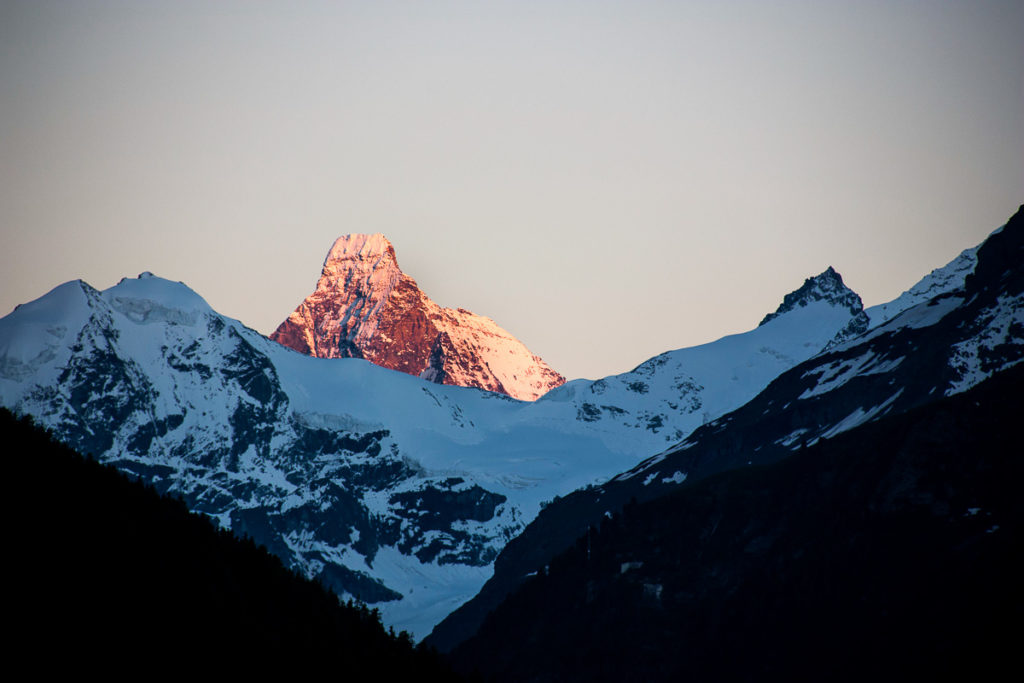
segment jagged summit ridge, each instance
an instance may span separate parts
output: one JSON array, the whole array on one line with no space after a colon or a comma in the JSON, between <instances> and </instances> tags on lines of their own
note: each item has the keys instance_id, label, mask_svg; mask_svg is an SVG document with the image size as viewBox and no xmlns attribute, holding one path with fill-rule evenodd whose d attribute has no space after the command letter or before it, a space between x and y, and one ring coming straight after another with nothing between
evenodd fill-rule
<instances>
[{"instance_id":1,"label":"jagged summit ridge","mask_svg":"<svg viewBox=\"0 0 1024 683\"><path fill-rule=\"evenodd\" d=\"M382 233L369 234L351 234L341 236L334 242L325 259L318 288L324 284L324 279L343 278L355 276L369 277L376 274L376 281L386 280L393 284L402 273L398 265L393 245Z\"/></svg>"},{"instance_id":2,"label":"jagged summit ridge","mask_svg":"<svg viewBox=\"0 0 1024 683\"><path fill-rule=\"evenodd\" d=\"M275 341L302 353L323 358L363 358L381 366L420 376L436 383L480 388L531 401L564 382L564 378L494 321L461 308L443 308L433 302L399 266L393 245L382 233L343 235L336 240L327 255L316 290L270 335Z\"/></svg>"},{"instance_id":3,"label":"jagged summit ridge","mask_svg":"<svg viewBox=\"0 0 1024 683\"><path fill-rule=\"evenodd\" d=\"M863 310L863 305L859 296L845 285L840 274L830 265L825 271L816 276L807 278L800 288L786 295L776 311L765 316L759 324L761 326L782 315L798 307L803 307L814 301L825 301L829 303L847 308L851 314L855 315Z\"/></svg>"},{"instance_id":4,"label":"jagged summit ridge","mask_svg":"<svg viewBox=\"0 0 1024 683\"><path fill-rule=\"evenodd\" d=\"M394 248L390 241L381 233L372 234L350 234L340 236L333 244L325 260L325 266L332 261L350 259L348 258L380 256L388 254L394 259Z\"/></svg>"},{"instance_id":5,"label":"jagged summit ridge","mask_svg":"<svg viewBox=\"0 0 1024 683\"><path fill-rule=\"evenodd\" d=\"M830 265L826 270L816 276L807 278L801 287L786 295L776 311L765 316L759 324L760 327L787 313L815 302L824 302L841 309L845 309L852 317L848 324L836 334L833 343L839 343L863 333L869 326L869 319L864 310L863 303L859 295L845 285L840 274Z\"/></svg>"}]
</instances>

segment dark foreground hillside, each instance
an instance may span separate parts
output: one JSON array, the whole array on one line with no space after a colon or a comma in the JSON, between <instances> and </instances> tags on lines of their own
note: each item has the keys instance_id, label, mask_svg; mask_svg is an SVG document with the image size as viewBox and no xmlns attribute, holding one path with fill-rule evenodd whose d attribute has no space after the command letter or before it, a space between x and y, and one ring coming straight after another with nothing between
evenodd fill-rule
<instances>
[{"instance_id":1,"label":"dark foreground hillside","mask_svg":"<svg viewBox=\"0 0 1024 683\"><path fill-rule=\"evenodd\" d=\"M129 662L148 662L138 673L170 670L202 672L211 664L243 671L266 666L287 666L294 672L319 670L340 678L371 676L379 680L452 680L454 676L432 651L414 648L409 638L387 633L374 613L363 607L339 605L335 594L290 572L263 548L215 528L207 518L189 513L184 505L52 441L46 433L0 409L8 531L4 549L9 571L4 616L8 652L43 671L57 664L109 671L125 668Z\"/></svg>"},{"instance_id":2,"label":"dark foreground hillside","mask_svg":"<svg viewBox=\"0 0 1024 683\"><path fill-rule=\"evenodd\" d=\"M1024 633L1024 496L1020 495L1024 474L1024 366L1016 366L958 396L863 426L803 450L780 463L719 474L647 503L630 505L593 530L510 596L453 655L458 665L510 681L783 681L994 680L1019 676L1020 641Z\"/></svg>"}]
</instances>

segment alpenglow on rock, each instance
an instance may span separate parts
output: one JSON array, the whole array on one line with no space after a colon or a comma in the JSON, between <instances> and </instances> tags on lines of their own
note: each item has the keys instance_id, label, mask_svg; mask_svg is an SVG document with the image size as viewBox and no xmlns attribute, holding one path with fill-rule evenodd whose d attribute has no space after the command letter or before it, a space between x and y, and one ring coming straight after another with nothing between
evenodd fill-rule
<instances>
[{"instance_id":1,"label":"alpenglow on rock","mask_svg":"<svg viewBox=\"0 0 1024 683\"><path fill-rule=\"evenodd\" d=\"M393 246L382 234L348 234L337 239L326 257L316 290L270 335L274 341L305 354L323 358L363 358L375 364L417 376L436 383L479 388L508 395L521 400L535 400L566 380L493 320L462 309L443 308L431 300L398 265Z\"/></svg>"}]
</instances>

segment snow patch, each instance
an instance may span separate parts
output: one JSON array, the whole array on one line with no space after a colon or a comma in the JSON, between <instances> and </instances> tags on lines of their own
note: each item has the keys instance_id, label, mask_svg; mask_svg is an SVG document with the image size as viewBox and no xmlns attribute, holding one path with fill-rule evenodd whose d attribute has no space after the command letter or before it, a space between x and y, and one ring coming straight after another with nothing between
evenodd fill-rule
<instances>
[{"instance_id":1,"label":"snow patch","mask_svg":"<svg viewBox=\"0 0 1024 683\"><path fill-rule=\"evenodd\" d=\"M687 474L680 471L676 471L671 477L662 478L661 483L664 484L680 484L684 482L687 478Z\"/></svg>"},{"instance_id":2,"label":"snow patch","mask_svg":"<svg viewBox=\"0 0 1024 683\"><path fill-rule=\"evenodd\" d=\"M891 372L903 362L904 357L892 359L876 356L874 352L870 350L856 358L837 360L814 368L804 373L801 378L811 378L818 374L816 385L805 390L798 398L802 400L827 393L841 387L855 377L876 374L881 374Z\"/></svg>"},{"instance_id":3,"label":"snow patch","mask_svg":"<svg viewBox=\"0 0 1024 683\"><path fill-rule=\"evenodd\" d=\"M902 388L882 403L870 409L866 410L859 408L832 427L822 432L820 436L822 438L829 439L840 433L854 428L868 421L881 414L887 412L889 408L902 393Z\"/></svg>"}]
</instances>

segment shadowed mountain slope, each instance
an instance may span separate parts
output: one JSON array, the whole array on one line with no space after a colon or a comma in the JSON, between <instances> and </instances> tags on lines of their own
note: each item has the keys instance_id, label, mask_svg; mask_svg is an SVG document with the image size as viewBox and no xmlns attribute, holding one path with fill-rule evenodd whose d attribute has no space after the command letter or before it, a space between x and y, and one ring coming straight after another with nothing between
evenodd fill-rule
<instances>
[{"instance_id":1,"label":"shadowed mountain slope","mask_svg":"<svg viewBox=\"0 0 1024 683\"><path fill-rule=\"evenodd\" d=\"M47 652L88 667L101 664L116 669L138 660L162 661L171 669L227 665L249 671L268 663L285 664L297 671L345 670L346 674L394 679L405 676L447 681L456 678L434 653L413 647L411 639L386 633L376 614L363 607L339 605L336 595L287 569L263 547L216 529L207 517L187 512L185 505L53 441L46 432L0 408L0 432L5 443L5 480L12 485L4 501L18 520L6 547L10 558L17 558L7 584L14 591L4 613L9 626L15 626L13 654L18 658Z\"/></svg>"},{"instance_id":2,"label":"shadowed mountain slope","mask_svg":"<svg viewBox=\"0 0 1024 683\"><path fill-rule=\"evenodd\" d=\"M605 518L511 594L451 656L460 668L478 669L500 681L758 681L997 680L1015 668L1024 610L1024 501L1018 493L1024 472L1018 421L1024 410L1024 366L1001 372L967 392L867 424L807 448L778 463L724 472L645 503L633 503Z\"/></svg>"}]
</instances>

